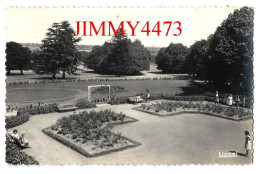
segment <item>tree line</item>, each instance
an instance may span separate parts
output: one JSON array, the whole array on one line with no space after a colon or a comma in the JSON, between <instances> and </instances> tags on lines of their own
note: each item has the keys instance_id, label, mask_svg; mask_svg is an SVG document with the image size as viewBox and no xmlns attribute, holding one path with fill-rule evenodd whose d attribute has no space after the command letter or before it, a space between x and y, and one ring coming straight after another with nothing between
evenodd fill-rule
<instances>
[{"instance_id":1,"label":"tree line","mask_svg":"<svg viewBox=\"0 0 260 174\"><path fill-rule=\"evenodd\" d=\"M171 43L168 47L160 49L155 59L158 69L165 73L187 73L209 82L217 87L224 88L230 86L241 89L245 91L251 91L253 87L253 22L254 12L252 8L244 7L229 15L216 30L214 34L210 35L207 39L198 41L193 44L189 48L180 43L175 44ZM151 58L151 54L142 44L139 40L131 41L125 33L122 37L120 28L111 40L106 42L100 46L93 46L91 53L81 52L76 49L76 44L82 39L73 35L74 31L67 20L59 23L55 23L47 30L46 37L42 40L41 49L38 51L31 52L27 47L23 47L19 44L14 42L8 42L6 45L6 70L9 75L11 70L20 70L23 75L23 70L32 69L39 74L50 74L54 79L56 75L61 73L64 79L66 74L72 74L76 73L78 65L82 64L98 73L112 74L117 75L129 75L138 74L143 70L148 70L150 65Z\"/></svg>"},{"instance_id":2,"label":"tree line","mask_svg":"<svg viewBox=\"0 0 260 174\"><path fill-rule=\"evenodd\" d=\"M159 69L167 73L187 73L197 77L198 78L206 80L217 88L226 88L231 87L237 90L239 89L248 92L252 91L253 85L253 28L254 12L252 8L244 7L242 9L236 10L225 19L220 26L216 29L215 33L211 35L205 40L196 41L195 43L188 48L182 44L175 44L171 43L167 48L161 48L156 57L156 63Z\"/></svg>"},{"instance_id":3,"label":"tree line","mask_svg":"<svg viewBox=\"0 0 260 174\"><path fill-rule=\"evenodd\" d=\"M120 76L121 75L131 75L140 73L143 70L148 70L150 66L151 54L142 44L139 40L131 41L125 32L124 36L121 36L121 29L118 29L117 34L113 36L111 40L100 46L94 46L90 53L79 51L76 47L76 45L82 38L73 36L74 31L68 22L69 21L63 21L59 23L53 23L51 28L47 29L46 37L42 40L42 44L39 50L33 52L32 53L28 47L24 47L20 44L13 42L7 42L6 52L7 54L6 69L8 76L11 70L21 70L21 75L23 70L31 69L38 74L50 74L54 79L57 74L61 74L64 79L66 74L75 74L80 63L98 73L112 74Z\"/></svg>"}]
</instances>

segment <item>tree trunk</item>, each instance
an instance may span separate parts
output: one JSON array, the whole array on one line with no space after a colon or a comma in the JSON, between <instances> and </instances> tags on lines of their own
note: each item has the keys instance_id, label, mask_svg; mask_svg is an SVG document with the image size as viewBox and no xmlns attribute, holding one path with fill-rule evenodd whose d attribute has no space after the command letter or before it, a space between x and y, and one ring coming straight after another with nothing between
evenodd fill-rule
<instances>
[{"instance_id":1,"label":"tree trunk","mask_svg":"<svg viewBox=\"0 0 260 174\"><path fill-rule=\"evenodd\" d=\"M23 72L22 68L20 71L21 75L24 75Z\"/></svg>"},{"instance_id":2,"label":"tree trunk","mask_svg":"<svg viewBox=\"0 0 260 174\"><path fill-rule=\"evenodd\" d=\"M65 79L65 71L63 71L62 75L62 79Z\"/></svg>"}]
</instances>

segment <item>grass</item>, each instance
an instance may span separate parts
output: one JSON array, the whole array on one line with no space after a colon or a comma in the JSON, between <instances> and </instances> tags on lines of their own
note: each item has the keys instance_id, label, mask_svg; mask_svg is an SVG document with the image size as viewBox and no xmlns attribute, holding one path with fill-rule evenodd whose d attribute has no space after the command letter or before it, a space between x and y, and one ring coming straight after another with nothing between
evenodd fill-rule
<instances>
[{"instance_id":1,"label":"grass","mask_svg":"<svg viewBox=\"0 0 260 174\"><path fill-rule=\"evenodd\" d=\"M178 92L178 93L182 92L181 87L188 86L190 82L185 80L149 80L145 81L120 81L98 82L91 81L83 82L77 82L55 83L33 84L7 86L6 102L40 102L42 101L47 103L49 99L49 102L57 102L64 101L61 99L66 99L78 96L81 97L87 97L88 86L91 85L110 84L112 88L114 86L118 87L119 86L126 90L122 92L111 93L111 97L133 96L139 93L145 93L148 88L151 93L167 93Z\"/></svg>"},{"instance_id":2,"label":"grass","mask_svg":"<svg viewBox=\"0 0 260 174\"><path fill-rule=\"evenodd\" d=\"M40 75L36 74L32 71L24 71L24 75L20 75L20 71L13 70L15 71L11 71L11 75L8 75L6 79L7 84L8 83L17 82L22 81L20 82L27 81L47 80L49 80L51 79L51 75ZM78 72L77 70L77 74L70 74L72 75L66 74L66 79L73 78L83 79L102 78L118 78L116 75L107 75L95 73L93 70L84 68L83 66L80 66ZM161 77L166 77L181 76L177 74L162 74L160 70L157 69L155 64L152 64L149 71L144 71L140 72L142 73L141 75L129 76L124 76L118 77L121 78L143 78L150 77L148 78ZM57 79L61 79L61 74L57 74L56 77ZM187 76L189 75L185 75L183 76Z\"/></svg>"},{"instance_id":3,"label":"grass","mask_svg":"<svg viewBox=\"0 0 260 174\"><path fill-rule=\"evenodd\" d=\"M49 101L53 100L55 101L59 99L68 99L80 93L76 90L65 89L59 88L46 88L44 87L40 88L22 87L24 88L19 88L7 89L7 95L6 95L8 103L9 102L34 102Z\"/></svg>"}]
</instances>

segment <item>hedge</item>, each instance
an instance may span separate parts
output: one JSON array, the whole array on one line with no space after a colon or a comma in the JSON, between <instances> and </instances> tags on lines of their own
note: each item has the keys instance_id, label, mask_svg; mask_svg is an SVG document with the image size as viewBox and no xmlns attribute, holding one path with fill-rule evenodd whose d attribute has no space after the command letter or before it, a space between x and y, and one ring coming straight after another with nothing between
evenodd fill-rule
<instances>
[{"instance_id":1,"label":"hedge","mask_svg":"<svg viewBox=\"0 0 260 174\"><path fill-rule=\"evenodd\" d=\"M84 99L80 99L76 101L76 107L79 109L91 108L95 108L96 106L96 104L94 103L88 102L88 101Z\"/></svg>"},{"instance_id":2,"label":"hedge","mask_svg":"<svg viewBox=\"0 0 260 174\"><path fill-rule=\"evenodd\" d=\"M17 116L6 117L5 119L6 125L5 124L6 129L8 129L22 124L28 121L30 116L29 115L28 113L21 113L17 114Z\"/></svg>"}]
</instances>

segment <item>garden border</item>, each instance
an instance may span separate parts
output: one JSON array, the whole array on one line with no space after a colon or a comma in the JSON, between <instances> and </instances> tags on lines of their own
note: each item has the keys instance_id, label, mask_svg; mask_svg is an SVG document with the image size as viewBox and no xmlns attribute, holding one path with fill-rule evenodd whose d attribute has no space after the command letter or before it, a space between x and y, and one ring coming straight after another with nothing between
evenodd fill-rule
<instances>
[{"instance_id":1,"label":"garden border","mask_svg":"<svg viewBox=\"0 0 260 174\"><path fill-rule=\"evenodd\" d=\"M42 132L49 136L55 140L67 146L81 154L85 156L90 158L95 157L112 153L136 147L141 145L141 143L137 142L126 137L121 135L122 138L127 140L134 144L135 145L128 145L120 148L114 149L109 150L96 153L92 154L89 153L82 148L78 146L74 143L71 141L69 141L58 135L49 130L53 125L49 126L49 127L42 129ZM133 123L138 121L140 121L136 119L128 116L125 117L133 119L132 121L119 122L113 123L107 123L103 129L104 129L111 125L113 126L118 125L130 123ZM114 136L115 134L115 133L111 131L110 131Z\"/></svg>"},{"instance_id":2,"label":"garden border","mask_svg":"<svg viewBox=\"0 0 260 174\"><path fill-rule=\"evenodd\" d=\"M155 80L193 80L193 78L188 78L176 76L174 77L156 77L150 78L152 77L134 78L99 78L83 79L77 78L61 80L54 79L52 80L40 80L30 81L26 81L10 82L6 83L7 86L18 85L34 84L49 83L58 83L75 82L79 82L96 81L138 81Z\"/></svg>"},{"instance_id":3,"label":"garden border","mask_svg":"<svg viewBox=\"0 0 260 174\"><path fill-rule=\"evenodd\" d=\"M237 122L248 120L253 118L253 116L247 117L240 119L235 119L231 117L226 116L221 114L214 113L202 111L180 111L175 113L169 114L164 114L166 115L156 113L149 111L141 109L139 108L141 107L133 107L135 108L131 108L138 111L147 113L158 116L162 117L173 116L187 113L188 114L203 114L215 117L226 119L234 121L239 121Z\"/></svg>"}]
</instances>

